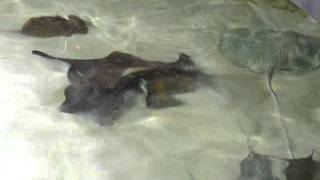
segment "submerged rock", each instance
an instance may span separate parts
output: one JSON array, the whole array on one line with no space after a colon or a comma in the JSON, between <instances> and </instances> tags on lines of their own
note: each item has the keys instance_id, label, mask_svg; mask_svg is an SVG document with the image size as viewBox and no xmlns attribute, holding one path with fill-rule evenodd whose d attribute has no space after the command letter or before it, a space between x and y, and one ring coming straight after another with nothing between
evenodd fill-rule
<instances>
[{"instance_id":1,"label":"submerged rock","mask_svg":"<svg viewBox=\"0 0 320 180\"><path fill-rule=\"evenodd\" d=\"M78 17L73 15L69 15L68 18L70 19L66 19L60 16L49 16L35 17L28 20L23 26L21 32L24 34L37 37L41 37L46 38L44 37L65 36L70 36L74 34L86 34L88 33L88 29L87 25L85 21Z\"/></svg>"},{"instance_id":2,"label":"submerged rock","mask_svg":"<svg viewBox=\"0 0 320 180\"><path fill-rule=\"evenodd\" d=\"M219 48L220 52L227 60L240 67L246 68L255 72L264 72L269 71L274 68L285 71L308 71L318 69L320 64L320 38L301 34L291 31L277 31L266 29L235 28L227 30L220 39Z\"/></svg>"}]
</instances>

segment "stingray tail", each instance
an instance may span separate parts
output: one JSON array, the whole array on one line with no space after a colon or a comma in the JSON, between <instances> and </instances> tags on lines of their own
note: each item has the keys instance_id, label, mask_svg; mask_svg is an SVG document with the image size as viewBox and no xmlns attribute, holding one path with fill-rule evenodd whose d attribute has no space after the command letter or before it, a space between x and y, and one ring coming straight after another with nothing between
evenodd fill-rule
<instances>
[{"instance_id":1,"label":"stingray tail","mask_svg":"<svg viewBox=\"0 0 320 180\"><path fill-rule=\"evenodd\" d=\"M272 85L272 81L274 74L274 73L276 69L276 65L275 67L271 69L268 73L267 80L267 85L269 89L270 92L275 100L279 116L280 123L281 129L285 138L285 141L287 148L288 153L291 159L295 158L294 157L294 155L292 151L293 149L292 144L289 138L288 131L285 126L285 122L282 116L281 109L280 101L278 96L274 90Z\"/></svg>"},{"instance_id":2,"label":"stingray tail","mask_svg":"<svg viewBox=\"0 0 320 180\"><path fill-rule=\"evenodd\" d=\"M75 61L74 60L66 58L55 57L41 51L35 50L34 51L33 49L32 54L44 57L46 58L53 59L65 62L69 64L71 64Z\"/></svg>"}]
</instances>

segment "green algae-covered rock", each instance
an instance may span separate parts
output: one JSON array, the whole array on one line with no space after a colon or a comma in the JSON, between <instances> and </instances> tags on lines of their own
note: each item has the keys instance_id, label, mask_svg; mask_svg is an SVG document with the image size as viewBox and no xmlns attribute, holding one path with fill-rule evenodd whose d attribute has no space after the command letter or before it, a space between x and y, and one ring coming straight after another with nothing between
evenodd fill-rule
<instances>
[{"instance_id":1,"label":"green algae-covered rock","mask_svg":"<svg viewBox=\"0 0 320 180\"><path fill-rule=\"evenodd\" d=\"M265 72L275 67L279 70L294 71L310 71L319 68L320 62L320 38L305 35L290 31L277 31L266 29L235 28L227 30L220 39L219 48L220 52L227 60L240 67L246 68L255 72Z\"/></svg>"}]
</instances>

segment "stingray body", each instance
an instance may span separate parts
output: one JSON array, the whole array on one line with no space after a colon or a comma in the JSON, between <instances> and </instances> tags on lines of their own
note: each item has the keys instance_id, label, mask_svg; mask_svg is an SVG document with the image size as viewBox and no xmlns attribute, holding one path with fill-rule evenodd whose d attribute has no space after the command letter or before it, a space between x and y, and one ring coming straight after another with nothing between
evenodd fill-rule
<instances>
[{"instance_id":1,"label":"stingray body","mask_svg":"<svg viewBox=\"0 0 320 180\"><path fill-rule=\"evenodd\" d=\"M81 60L54 57L39 51L33 51L33 54L39 55L48 58L62 61L67 63L71 66L68 71L68 78L71 84L65 90L65 94L66 98L64 102L61 106L61 111L70 113L85 112L92 112L102 118L99 119L109 118L113 120L120 116L123 109L131 107L134 103L137 95L141 94L146 96L146 106L152 108L161 108L177 106L183 103L172 96L181 93L191 92L195 90L200 79L205 80L212 77L197 70L194 64L188 55L181 53L177 61L170 63L165 63L157 61L147 61L133 55L116 51L101 59ZM136 70L125 75L124 72L133 67Z\"/></svg>"},{"instance_id":2,"label":"stingray body","mask_svg":"<svg viewBox=\"0 0 320 180\"><path fill-rule=\"evenodd\" d=\"M162 108L180 105L182 102L174 98L173 95L183 93L191 92L195 91L198 86L199 78L202 74L201 72L193 69L191 70L182 69L181 67L177 66L162 66L135 72L121 78L119 85L127 84L131 84L131 86L142 89L146 95L147 106L153 108ZM124 90L129 88L120 88Z\"/></svg>"},{"instance_id":3,"label":"stingray body","mask_svg":"<svg viewBox=\"0 0 320 180\"><path fill-rule=\"evenodd\" d=\"M178 67L168 66L162 66L135 72L121 77L115 87L111 89L106 89L99 92L97 97L94 101L95 105L94 106L89 102L90 106L101 118L99 120L101 124L109 123L112 122L120 116L124 110L130 108L135 104L136 96L140 94L144 96L146 101L146 107L156 109L172 107L182 105L182 101L176 99L174 95L182 93L192 92L195 91L198 86L197 80L199 75L197 71L189 70L184 70Z\"/></svg>"},{"instance_id":4,"label":"stingray body","mask_svg":"<svg viewBox=\"0 0 320 180\"><path fill-rule=\"evenodd\" d=\"M30 18L23 26L21 30L22 33L31 36L46 38L46 37L63 36L70 36L74 34L86 34L88 33L88 29L87 24L85 21L78 17L73 15L69 15L68 18L70 19L66 19L60 16L46 16Z\"/></svg>"},{"instance_id":5,"label":"stingray body","mask_svg":"<svg viewBox=\"0 0 320 180\"><path fill-rule=\"evenodd\" d=\"M232 63L240 67L246 68L255 72L267 72L276 67L278 71L308 71L318 69L320 64L320 38L305 35L290 31L277 31L266 29L261 29L237 28L227 30L223 35L220 41L219 48L222 55Z\"/></svg>"},{"instance_id":6,"label":"stingray body","mask_svg":"<svg viewBox=\"0 0 320 180\"><path fill-rule=\"evenodd\" d=\"M284 177L288 180L315 180L316 176L320 171L319 162L314 161L312 155L308 157L296 159L283 159L265 155L259 154L254 152L250 152L248 156L245 159L241 161L240 166L240 175L239 180L278 180L283 179L280 177Z\"/></svg>"}]
</instances>

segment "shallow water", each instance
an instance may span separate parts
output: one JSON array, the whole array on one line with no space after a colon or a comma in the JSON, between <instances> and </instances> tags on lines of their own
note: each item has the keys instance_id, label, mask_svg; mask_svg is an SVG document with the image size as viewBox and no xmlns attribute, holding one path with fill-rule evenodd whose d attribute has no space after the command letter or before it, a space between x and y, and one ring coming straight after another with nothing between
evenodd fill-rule
<instances>
[{"instance_id":1,"label":"shallow water","mask_svg":"<svg viewBox=\"0 0 320 180\"><path fill-rule=\"evenodd\" d=\"M265 74L255 74L229 64L219 53L217 45L222 32L228 27L264 27L279 30L292 30L305 34L318 36L320 31L319 24L309 19L296 14L266 6L256 6L252 4L204 0L199 1L183 0L152 0L148 1L112 0L73 1L63 0L50 1L32 0L2 0L0 4L0 19L3 24L0 28L0 82L0 108L2 112L0 138L0 163L2 179L12 179L97 180L101 179L120 180L150 179L183 180L189 179L204 180L214 179L229 180L238 179L240 172L239 163L249 152L247 138L251 147L257 152L284 158L289 158L287 146L282 127L284 125L292 144L295 157L305 157L315 150L315 157L319 156L320 121L318 81L320 72L316 71L304 74L284 73L276 73L272 84L280 99L282 115L285 120L283 125L279 120L279 116L274 99L268 90ZM159 110L145 109L143 101L127 112L112 127L101 127L89 118L59 112L57 108L64 99L63 90L68 83L66 75L67 65L62 63L49 61L31 54L34 49L41 50L57 56L80 58L93 58L105 56L114 50L125 51L147 59L173 62L181 51L190 55L198 66L207 72L216 76L214 87L202 87L194 93L182 94L177 97L187 103L183 106ZM29 17L56 14L64 15L76 14L92 22L93 26L88 35L76 35L69 38L62 37L46 39L28 37L15 33Z\"/></svg>"}]
</instances>

